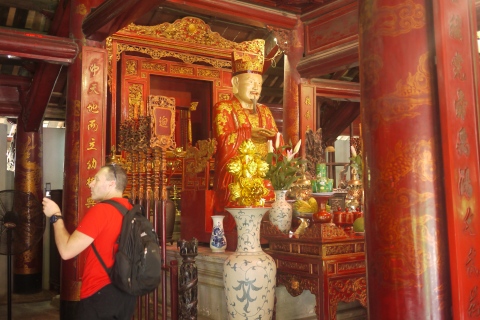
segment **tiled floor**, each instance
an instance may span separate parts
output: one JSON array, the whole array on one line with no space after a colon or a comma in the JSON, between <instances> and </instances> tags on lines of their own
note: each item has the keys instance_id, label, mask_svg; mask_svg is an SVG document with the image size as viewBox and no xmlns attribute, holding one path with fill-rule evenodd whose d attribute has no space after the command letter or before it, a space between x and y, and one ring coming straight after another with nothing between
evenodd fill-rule
<instances>
[{"instance_id":1,"label":"tiled floor","mask_svg":"<svg viewBox=\"0 0 480 320\"><path fill-rule=\"evenodd\" d=\"M46 291L37 294L27 295L18 295L14 294L12 298L11 319L14 320L60 320L59 311L59 304L58 297L56 297L54 293ZM0 300L0 320L8 320L8 309L7 300L6 297Z\"/></svg>"}]
</instances>

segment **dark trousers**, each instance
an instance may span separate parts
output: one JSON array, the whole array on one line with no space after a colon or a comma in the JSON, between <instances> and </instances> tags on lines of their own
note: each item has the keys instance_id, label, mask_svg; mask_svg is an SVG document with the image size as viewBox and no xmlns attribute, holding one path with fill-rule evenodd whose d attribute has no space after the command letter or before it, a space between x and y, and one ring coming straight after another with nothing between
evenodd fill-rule
<instances>
[{"instance_id":1,"label":"dark trousers","mask_svg":"<svg viewBox=\"0 0 480 320\"><path fill-rule=\"evenodd\" d=\"M136 297L120 290L112 284L109 284L101 289L91 296L85 299L79 301L76 320L110 320L114 319L123 320L130 320L132 317L135 310L136 301Z\"/></svg>"}]
</instances>

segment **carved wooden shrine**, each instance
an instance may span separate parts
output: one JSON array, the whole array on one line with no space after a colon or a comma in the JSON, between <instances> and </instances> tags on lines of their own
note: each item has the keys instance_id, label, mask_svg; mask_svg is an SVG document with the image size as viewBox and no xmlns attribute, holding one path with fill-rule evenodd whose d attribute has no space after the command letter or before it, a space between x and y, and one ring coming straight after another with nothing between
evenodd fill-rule
<instances>
[{"instance_id":1,"label":"carved wooden shrine","mask_svg":"<svg viewBox=\"0 0 480 320\"><path fill-rule=\"evenodd\" d=\"M269 241L269 248L264 251L273 257L277 265L277 285L284 285L289 293L293 296L298 296L306 289L316 296L316 312L318 319L335 320L338 301L351 302L357 300L366 308L367 305L365 246L364 237L346 233L341 228L329 223L322 224L316 223L310 227L298 238L290 238L269 221L262 221L261 236Z\"/></svg>"}]
</instances>

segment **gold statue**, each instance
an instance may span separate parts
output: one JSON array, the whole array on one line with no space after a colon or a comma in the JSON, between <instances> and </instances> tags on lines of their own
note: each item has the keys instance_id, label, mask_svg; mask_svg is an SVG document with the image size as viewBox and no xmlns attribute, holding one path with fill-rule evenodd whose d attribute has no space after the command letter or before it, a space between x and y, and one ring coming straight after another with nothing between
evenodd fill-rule
<instances>
[{"instance_id":1,"label":"gold statue","mask_svg":"<svg viewBox=\"0 0 480 320\"><path fill-rule=\"evenodd\" d=\"M217 140L217 150L215 158L215 174L214 179L215 201L215 213L223 213L228 203L229 195L228 185L233 181L232 175L228 173L227 164L231 158L235 156L242 142L249 139L254 143L257 150L262 156L267 154L267 141L275 137L278 130L270 110L267 106L257 103L261 93L262 85L263 55L259 54L233 52L232 58L232 67L233 71L232 84L234 97L229 100L219 102L214 106L213 121L213 128L214 136Z\"/></svg>"}]
</instances>

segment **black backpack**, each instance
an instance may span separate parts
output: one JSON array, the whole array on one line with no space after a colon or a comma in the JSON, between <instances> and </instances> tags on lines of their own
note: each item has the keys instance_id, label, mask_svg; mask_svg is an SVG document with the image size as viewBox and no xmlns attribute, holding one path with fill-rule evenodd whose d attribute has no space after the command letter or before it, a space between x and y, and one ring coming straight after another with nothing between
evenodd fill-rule
<instances>
[{"instance_id":1,"label":"black backpack","mask_svg":"<svg viewBox=\"0 0 480 320\"><path fill-rule=\"evenodd\" d=\"M124 216L120 235L118 240L119 246L112 268L108 269L92 242L92 247L96 255L103 267L109 275L112 283L120 289L132 295L138 296L146 294L153 291L159 286L161 279L161 269L162 265L158 237L150 221L144 216L142 205L135 205L129 210L119 203L113 200L105 200L101 202L111 204L120 211Z\"/></svg>"}]
</instances>

